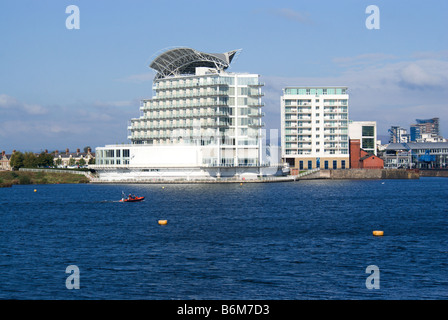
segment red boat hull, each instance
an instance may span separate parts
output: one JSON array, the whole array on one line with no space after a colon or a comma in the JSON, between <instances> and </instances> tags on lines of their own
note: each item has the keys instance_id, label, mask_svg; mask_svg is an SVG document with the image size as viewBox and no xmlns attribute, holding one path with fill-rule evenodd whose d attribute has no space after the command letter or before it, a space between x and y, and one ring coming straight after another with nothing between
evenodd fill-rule
<instances>
[{"instance_id":1,"label":"red boat hull","mask_svg":"<svg viewBox=\"0 0 448 320\"><path fill-rule=\"evenodd\" d=\"M142 201L146 198L144 197L136 197L131 199L127 198L129 199L123 199L119 201L121 202L137 202Z\"/></svg>"}]
</instances>

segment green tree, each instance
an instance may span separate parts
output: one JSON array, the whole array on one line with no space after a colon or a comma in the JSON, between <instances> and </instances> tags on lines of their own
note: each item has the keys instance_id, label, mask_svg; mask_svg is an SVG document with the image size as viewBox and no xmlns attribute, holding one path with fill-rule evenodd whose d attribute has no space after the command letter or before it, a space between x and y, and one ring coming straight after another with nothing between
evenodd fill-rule
<instances>
[{"instance_id":1,"label":"green tree","mask_svg":"<svg viewBox=\"0 0 448 320\"><path fill-rule=\"evenodd\" d=\"M95 164L95 158L90 158L88 162L88 164Z\"/></svg>"},{"instance_id":2,"label":"green tree","mask_svg":"<svg viewBox=\"0 0 448 320\"><path fill-rule=\"evenodd\" d=\"M75 161L76 162L74 158L70 158L69 161L69 166L71 166L75 165Z\"/></svg>"},{"instance_id":3,"label":"green tree","mask_svg":"<svg viewBox=\"0 0 448 320\"><path fill-rule=\"evenodd\" d=\"M41 152L38 157L37 159L37 163L39 167L46 167L53 166L54 164L54 158L52 154L44 153L46 152Z\"/></svg>"},{"instance_id":4,"label":"green tree","mask_svg":"<svg viewBox=\"0 0 448 320\"><path fill-rule=\"evenodd\" d=\"M61 158L57 158L57 160L55 162L56 166L58 166L62 164L62 159Z\"/></svg>"},{"instance_id":5,"label":"green tree","mask_svg":"<svg viewBox=\"0 0 448 320\"><path fill-rule=\"evenodd\" d=\"M25 168L37 168L38 166L38 159L34 153L32 152L25 152L24 157L23 164Z\"/></svg>"},{"instance_id":6,"label":"green tree","mask_svg":"<svg viewBox=\"0 0 448 320\"><path fill-rule=\"evenodd\" d=\"M11 157L10 161L10 165L14 170L18 170L20 168L24 167L24 155L22 152L18 151L16 151Z\"/></svg>"},{"instance_id":7,"label":"green tree","mask_svg":"<svg viewBox=\"0 0 448 320\"><path fill-rule=\"evenodd\" d=\"M84 166L86 163L86 161L82 158L78 161L78 165L80 166Z\"/></svg>"}]
</instances>

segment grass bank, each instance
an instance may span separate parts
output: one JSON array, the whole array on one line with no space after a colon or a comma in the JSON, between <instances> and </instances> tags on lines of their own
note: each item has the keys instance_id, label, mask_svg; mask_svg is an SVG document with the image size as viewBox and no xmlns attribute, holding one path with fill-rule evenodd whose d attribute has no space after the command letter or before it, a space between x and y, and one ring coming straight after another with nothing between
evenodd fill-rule
<instances>
[{"instance_id":1,"label":"grass bank","mask_svg":"<svg viewBox=\"0 0 448 320\"><path fill-rule=\"evenodd\" d=\"M32 172L10 171L0 172L0 187L9 187L13 185L40 184L70 184L85 183L89 183L89 179L85 176L76 174L68 173L39 172Z\"/></svg>"}]
</instances>

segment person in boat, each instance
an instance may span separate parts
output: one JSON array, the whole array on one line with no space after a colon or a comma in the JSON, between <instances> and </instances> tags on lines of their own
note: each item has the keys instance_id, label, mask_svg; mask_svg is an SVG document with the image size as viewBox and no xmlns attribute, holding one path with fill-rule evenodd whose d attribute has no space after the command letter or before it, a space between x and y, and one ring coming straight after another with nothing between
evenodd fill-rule
<instances>
[{"instance_id":1,"label":"person in boat","mask_svg":"<svg viewBox=\"0 0 448 320\"><path fill-rule=\"evenodd\" d=\"M133 196L130 194L129 193L128 199L131 200L133 199Z\"/></svg>"}]
</instances>

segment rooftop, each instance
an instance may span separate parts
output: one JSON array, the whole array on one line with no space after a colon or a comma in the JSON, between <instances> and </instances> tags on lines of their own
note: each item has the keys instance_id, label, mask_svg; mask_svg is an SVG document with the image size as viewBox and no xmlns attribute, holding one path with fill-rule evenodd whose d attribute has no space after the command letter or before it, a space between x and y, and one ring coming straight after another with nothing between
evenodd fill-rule
<instances>
[{"instance_id":1,"label":"rooftop","mask_svg":"<svg viewBox=\"0 0 448 320\"><path fill-rule=\"evenodd\" d=\"M166 50L161 53L154 59L150 65L151 68L158 72L156 73L155 80L175 75L190 74L195 74L196 67L205 67L223 70L227 69L234 58L242 50L235 50L223 53L206 53L193 49L185 47L179 47Z\"/></svg>"},{"instance_id":2,"label":"rooftop","mask_svg":"<svg viewBox=\"0 0 448 320\"><path fill-rule=\"evenodd\" d=\"M410 149L427 149L444 148L448 148L448 142L411 142L409 143L392 143L387 146L386 150L405 150L409 149L405 146L409 146Z\"/></svg>"}]
</instances>

